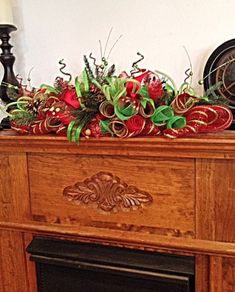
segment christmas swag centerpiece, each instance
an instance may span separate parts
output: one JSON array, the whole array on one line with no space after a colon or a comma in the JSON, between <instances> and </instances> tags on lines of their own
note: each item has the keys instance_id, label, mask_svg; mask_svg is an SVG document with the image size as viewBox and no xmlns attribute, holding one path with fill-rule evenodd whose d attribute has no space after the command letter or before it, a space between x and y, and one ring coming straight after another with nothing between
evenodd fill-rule
<instances>
[{"instance_id":1,"label":"christmas swag centerpiece","mask_svg":"<svg viewBox=\"0 0 235 292\"><path fill-rule=\"evenodd\" d=\"M8 87L9 95L16 100L6 106L5 111L10 116L11 128L21 134L29 134L42 135L52 133L59 135L66 135L69 141L79 142L80 136L89 137L113 136L121 138L127 138L137 136L154 136L163 135L170 138L184 137L190 135L199 133L223 130L229 127L232 122L232 114L226 105L226 101L220 97L211 94L215 88L209 89L204 96L198 96L187 80L192 78L192 71L187 70L184 82L178 90L173 80L167 75L156 70L140 69L137 64L144 58L139 52L140 59L133 63L132 69L129 74L125 72L115 75L115 64L109 67L107 60L103 57L100 64L96 64L96 59L90 54L89 58L84 56L85 67L80 78L76 77L74 83L71 83L72 77L69 73L64 72L65 64L60 60L61 67L60 72L69 77L67 81L61 77L57 77L53 86L42 84L39 89L28 90L23 84L16 92L13 86Z\"/></svg>"}]
</instances>

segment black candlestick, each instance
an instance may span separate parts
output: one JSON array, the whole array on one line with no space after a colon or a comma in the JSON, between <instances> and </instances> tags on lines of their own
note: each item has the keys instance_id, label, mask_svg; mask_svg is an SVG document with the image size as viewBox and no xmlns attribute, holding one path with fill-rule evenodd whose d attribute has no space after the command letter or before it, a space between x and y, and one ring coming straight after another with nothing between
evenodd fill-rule
<instances>
[{"instance_id":1,"label":"black candlestick","mask_svg":"<svg viewBox=\"0 0 235 292\"><path fill-rule=\"evenodd\" d=\"M8 92L7 89L9 85L13 85L19 87L19 83L14 74L13 67L13 65L15 61L15 57L11 52L12 47L13 47L9 42L10 37L10 33L17 30L17 29L14 25L2 24L4 25L0 25L0 38L2 42L0 46L2 52L0 56L0 61L2 64L4 68L4 74L0 87L0 99L5 103L9 103L13 100L8 96ZM4 118L1 124L3 128L8 128L10 127L8 118Z\"/></svg>"}]
</instances>

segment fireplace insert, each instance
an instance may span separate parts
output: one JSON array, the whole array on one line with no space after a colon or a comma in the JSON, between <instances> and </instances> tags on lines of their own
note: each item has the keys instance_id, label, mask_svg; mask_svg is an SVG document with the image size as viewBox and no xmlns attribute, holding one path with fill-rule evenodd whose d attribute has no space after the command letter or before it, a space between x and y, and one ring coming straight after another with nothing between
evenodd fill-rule
<instances>
[{"instance_id":1,"label":"fireplace insert","mask_svg":"<svg viewBox=\"0 0 235 292\"><path fill-rule=\"evenodd\" d=\"M194 257L186 256L179 256L146 251L115 247L93 244L39 237L35 237L26 249L30 254L30 259L34 261L36 265L38 292L125 292L191 292L195 291L195 286Z\"/></svg>"}]
</instances>

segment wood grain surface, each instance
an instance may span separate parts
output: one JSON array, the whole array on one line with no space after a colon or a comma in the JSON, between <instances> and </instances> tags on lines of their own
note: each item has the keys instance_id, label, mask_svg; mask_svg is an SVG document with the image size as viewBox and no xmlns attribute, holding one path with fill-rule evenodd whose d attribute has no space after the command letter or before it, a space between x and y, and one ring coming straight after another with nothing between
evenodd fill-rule
<instances>
[{"instance_id":1,"label":"wood grain surface","mask_svg":"<svg viewBox=\"0 0 235 292\"><path fill-rule=\"evenodd\" d=\"M197 159L196 166L196 186L197 192L196 205L196 234L197 238L214 240L228 242L235 242L235 164L235 160L200 159Z\"/></svg>"},{"instance_id":2,"label":"wood grain surface","mask_svg":"<svg viewBox=\"0 0 235 292\"><path fill-rule=\"evenodd\" d=\"M225 131L217 133L212 133L196 135L188 138L172 139L161 137L144 137L127 139L123 139L104 137L98 139L94 138L81 138L79 145L67 141L66 137L60 137L51 135L39 136L29 135L23 136L15 134L12 130L0 132L0 152L28 152L53 153L95 155L116 155L140 157L153 157L204 158L235 159L235 138L234 131Z\"/></svg>"},{"instance_id":3,"label":"wood grain surface","mask_svg":"<svg viewBox=\"0 0 235 292\"><path fill-rule=\"evenodd\" d=\"M223 258L222 261L222 277L223 281L222 286L222 291L230 292L234 292L235 290L235 258Z\"/></svg>"},{"instance_id":4,"label":"wood grain surface","mask_svg":"<svg viewBox=\"0 0 235 292\"><path fill-rule=\"evenodd\" d=\"M35 235L116 246L179 254L196 255L196 292L235 292L235 132L230 131L174 140L170 140L162 137L123 139L109 138L82 140L80 145L68 143L65 137L45 136L19 136L10 131L1 131L0 137L0 292L36 292L35 268L25 251L27 245ZM91 178L99 172L110 173L112 178L116 177L129 186L151 195L154 200L135 208L126 208L117 208L109 212L102 210L93 202L75 204L76 200L69 201L63 193L64 189ZM101 183L98 187L105 191L106 185Z\"/></svg>"},{"instance_id":5,"label":"wood grain surface","mask_svg":"<svg viewBox=\"0 0 235 292\"><path fill-rule=\"evenodd\" d=\"M0 292L28 292L28 280L25 262L25 255L23 237L22 233L13 231L8 231L0 230L0 273L1 277L0 284Z\"/></svg>"},{"instance_id":6,"label":"wood grain surface","mask_svg":"<svg viewBox=\"0 0 235 292\"><path fill-rule=\"evenodd\" d=\"M194 231L194 160L190 159L137 159L122 157L96 156L91 157L82 155L52 155L30 154L28 157L30 184L32 214L35 221L51 222L61 224L75 224L103 228L142 232L179 237L194 237ZM100 171L112 173L120 178L128 184L148 193L152 196L154 202L139 209L126 212L119 210L116 213L112 212L101 212L97 206L93 206L91 200L86 204L77 205L67 200L63 195L64 188L89 178Z\"/></svg>"},{"instance_id":7,"label":"wood grain surface","mask_svg":"<svg viewBox=\"0 0 235 292\"><path fill-rule=\"evenodd\" d=\"M28 176L27 161L27 157L25 153L18 153L4 154L0 153L0 220L10 221L14 220L19 221L30 218L30 204L29 195Z\"/></svg>"},{"instance_id":8,"label":"wood grain surface","mask_svg":"<svg viewBox=\"0 0 235 292\"><path fill-rule=\"evenodd\" d=\"M196 260L195 272L196 274L195 280L197 289L196 288L196 292L203 292L207 291L209 292L210 287L210 283L209 270L210 272L209 263L210 257L205 255L197 255L195 260Z\"/></svg>"}]
</instances>

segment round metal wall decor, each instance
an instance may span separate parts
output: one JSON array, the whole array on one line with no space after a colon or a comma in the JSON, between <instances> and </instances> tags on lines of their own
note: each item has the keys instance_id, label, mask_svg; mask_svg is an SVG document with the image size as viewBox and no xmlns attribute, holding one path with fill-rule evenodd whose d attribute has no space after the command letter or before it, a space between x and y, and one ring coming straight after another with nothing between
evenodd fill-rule
<instances>
[{"instance_id":1,"label":"round metal wall decor","mask_svg":"<svg viewBox=\"0 0 235 292\"><path fill-rule=\"evenodd\" d=\"M233 121L232 125L230 129L235 129L235 38L225 42L215 49L209 58L205 66L203 75L204 79L204 89L208 91L208 88L213 88L214 85L216 89L211 93L215 95L220 95L229 101L229 106L233 113Z\"/></svg>"}]
</instances>

